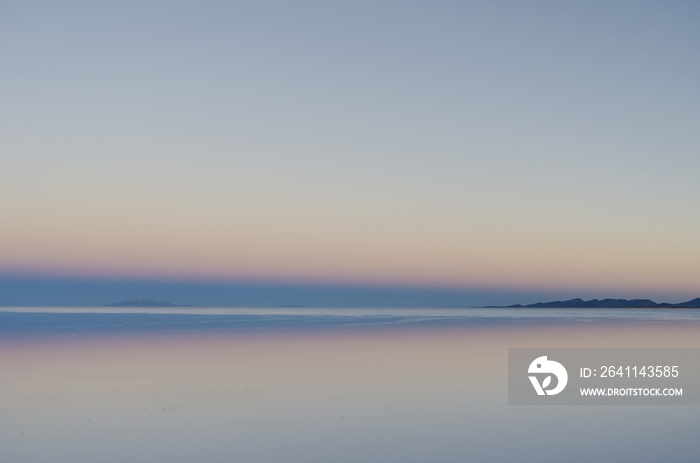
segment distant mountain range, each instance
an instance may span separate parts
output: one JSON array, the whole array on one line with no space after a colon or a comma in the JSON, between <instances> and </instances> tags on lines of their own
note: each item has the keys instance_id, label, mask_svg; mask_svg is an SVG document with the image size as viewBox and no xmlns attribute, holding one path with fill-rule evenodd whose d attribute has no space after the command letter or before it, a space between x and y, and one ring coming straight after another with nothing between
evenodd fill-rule
<instances>
[{"instance_id":1,"label":"distant mountain range","mask_svg":"<svg viewBox=\"0 0 700 463\"><path fill-rule=\"evenodd\" d=\"M192 305L179 305L173 304L169 302L163 301L158 302L142 297L137 297L132 299L125 301L108 304L105 306L116 307L192 307Z\"/></svg>"},{"instance_id":2,"label":"distant mountain range","mask_svg":"<svg viewBox=\"0 0 700 463\"><path fill-rule=\"evenodd\" d=\"M572 299L564 301L542 302L526 305L517 304L505 307L508 308L700 308L700 297L689 301L675 304L669 303L657 303L649 299L633 299L629 300L625 299L593 299L586 301L580 298Z\"/></svg>"}]
</instances>

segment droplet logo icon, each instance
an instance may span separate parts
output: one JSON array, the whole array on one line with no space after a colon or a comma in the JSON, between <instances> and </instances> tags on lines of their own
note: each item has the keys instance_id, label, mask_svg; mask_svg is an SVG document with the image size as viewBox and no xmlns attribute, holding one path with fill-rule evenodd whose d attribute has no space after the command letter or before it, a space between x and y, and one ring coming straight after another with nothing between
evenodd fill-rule
<instances>
[{"instance_id":1,"label":"droplet logo icon","mask_svg":"<svg viewBox=\"0 0 700 463\"><path fill-rule=\"evenodd\" d=\"M565 388L568 381L568 375L566 370L563 365L555 361L548 360L546 355L535 359L528 368L529 378L538 395L554 395L558 394ZM538 379L534 374L549 374L549 376L545 377L541 385ZM552 389L547 389L550 385L552 381L552 374L557 378L556 386Z\"/></svg>"}]
</instances>

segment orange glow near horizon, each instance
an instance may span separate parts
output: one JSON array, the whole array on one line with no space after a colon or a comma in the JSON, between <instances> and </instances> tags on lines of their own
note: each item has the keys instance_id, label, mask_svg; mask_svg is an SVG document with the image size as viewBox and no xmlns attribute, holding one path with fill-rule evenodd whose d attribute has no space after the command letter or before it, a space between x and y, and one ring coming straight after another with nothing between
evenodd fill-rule
<instances>
[{"instance_id":1,"label":"orange glow near horizon","mask_svg":"<svg viewBox=\"0 0 700 463\"><path fill-rule=\"evenodd\" d=\"M158 225L155 221L119 224L118 220L71 224L40 218L28 228L6 227L0 254L0 270L7 273L83 277L277 281L302 283L363 284L498 288L632 290L693 291L699 284L700 262L691 252L682 252L683 242L664 249L664 243L638 236L627 237L570 231L546 233L532 230L495 231L473 230L430 230L428 226L407 228L400 223L390 227L354 227L341 223L287 223L269 224L250 222L243 223L171 222Z\"/></svg>"}]
</instances>

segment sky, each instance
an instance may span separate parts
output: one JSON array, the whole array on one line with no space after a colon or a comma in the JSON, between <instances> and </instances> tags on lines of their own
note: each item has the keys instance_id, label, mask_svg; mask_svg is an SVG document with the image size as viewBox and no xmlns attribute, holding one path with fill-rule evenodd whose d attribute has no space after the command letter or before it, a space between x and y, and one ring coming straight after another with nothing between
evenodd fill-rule
<instances>
[{"instance_id":1,"label":"sky","mask_svg":"<svg viewBox=\"0 0 700 463\"><path fill-rule=\"evenodd\" d=\"M700 296L700 181L700 6L695 2L512 2L177 2L1 2L0 8L0 304L38 304L36 294L46 294L45 303L109 303L106 295L87 300L85 294L112 285L113 295L188 299L164 288L198 287L199 299L173 302L236 304L224 295L245 287L261 291L256 303L270 303L268 287L327 292L325 300L353 303L342 291L428 291L436 304L460 293L459 305L533 302L550 296L645 297L678 301ZM204 289L225 288L207 300ZM81 297L75 288L93 284Z\"/></svg>"}]
</instances>

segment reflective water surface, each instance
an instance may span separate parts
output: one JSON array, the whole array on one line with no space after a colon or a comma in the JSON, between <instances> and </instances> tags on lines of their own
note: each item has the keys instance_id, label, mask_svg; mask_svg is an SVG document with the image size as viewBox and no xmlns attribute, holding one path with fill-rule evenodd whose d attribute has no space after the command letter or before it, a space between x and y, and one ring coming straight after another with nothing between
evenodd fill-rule
<instances>
[{"instance_id":1,"label":"reflective water surface","mask_svg":"<svg viewBox=\"0 0 700 463\"><path fill-rule=\"evenodd\" d=\"M507 348L512 347L700 347L700 310L421 309L237 309L7 308L0 310L0 462L421 462L697 461L700 450L700 408L691 406L507 406Z\"/></svg>"}]
</instances>

